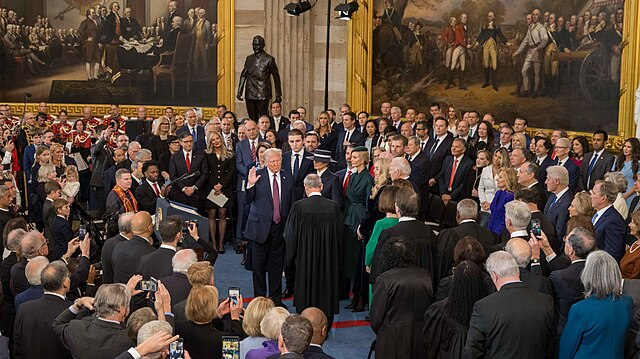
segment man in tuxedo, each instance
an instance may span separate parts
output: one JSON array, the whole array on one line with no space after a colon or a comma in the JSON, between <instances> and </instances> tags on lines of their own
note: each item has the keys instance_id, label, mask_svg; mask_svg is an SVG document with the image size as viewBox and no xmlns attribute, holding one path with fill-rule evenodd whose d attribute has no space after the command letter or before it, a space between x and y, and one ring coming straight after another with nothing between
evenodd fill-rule
<instances>
[{"instance_id":1,"label":"man in tuxedo","mask_svg":"<svg viewBox=\"0 0 640 359\"><path fill-rule=\"evenodd\" d=\"M322 196L335 202L341 206L343 201L342 185L338 176L330 171L328 169L329 164L337 162L331 158L331 153L327 150L317 149L311 156L307 157L309 160L313 161L313 165L315 172L322 179L322 190L321 192Z\"/></svg>"},{"instance_id":2,"label":"man in tuxedo","mask_svg":"<svg viewBox=\"0 0 640 359\"><path fill-rule=\"evenodd\" d=\"M312 154L305 151L303 144L303 133L296 129L291 129L288 134L288 141L291 151L283 153L282 158L282 167L287 175L288 175L294 180L293 199L295 201L302 199L304 196L304 186L303 182L305 177L313 170L313 162L307 158Z\"/></svg>"},{"instance_id":3,"label":"man in tuxedo","mask_svg":"<svg viewBox=\"0 0 640 359\"><path fill-rule=\"evenodd\" d=\"M434 283L439 283L440 280L448 275L454 263L454 250L457 243L464 238L468 236L474 238L480 242L486 252L489 252L490 248L499 242L497 237L492 232L481 226L476 221L478 214L478 208L476 202L471 199L464 199L457 203L456 214L457 227L442 230L439 234L436 242L435 255L436 264L433 275L434 279Z\"/></svg>"},{"instance_id":4,"label":"man in tuxedo","mask_svg":"<svg viewBox=\"0 0 640 359\"><path fill-rule=\"evenodd\" d=\"M436 178L429 181L429 185L435 185L435 181L437 180L439 192L445 204L452 200L457 201L471 197L471 188L469 188L469 180L474 162L467 156L465 156L466 148L466 141L460 138L454 138L450 150L452 156L445 157L442 168Z\"/></svg>"},{"instance_id":5,"label":"man in tuxedo","mask_svg":"<svg viewBox=\"0 0 640 359\"><path fill-rule=\"evenodd\" d=\"M487 269L495 286L498 291L476 302L473 310L464 351L466 356L473 358L478 358L486 356L498 358L531 358L552 357L554 352L555 334L554 310L552 298L527 287L520 279L518 266L512 255L504 251L499 251L490 255L486 262Z\"/></svg>"},{"instance_id":6,"label":"man in tuxedo","mask_svg":"<svg viewBox=\"0 0 640 359\"><path fill-rule=\"evenodd\" d=\"M280 149L267 149L264 154L268 167L257 172L255 167L251 168L248 173L246 194L247 202L250 208L244 233L246 239L252 241L253 265L253 276L254 296L268 296L279 306L284 306L281 300L282 290L282 278L285 243L283 237L283 232L287 217L293 201L292 195L294 180L282 168L282 155ZM269 276L269 286L267 289L267 272Z\"/></svg>"},{"instance_id":7,"label":"man in tuxedo","mask_svg":"<svg viewBox=\"0 0 640 359\"><path fill-rule=\"evenodd\" d=\"M165 287L171 296L171 304L172 308L178 303L187 299L187 298L192 286L187 277L187 273L190 267L198 261L196 253L191 249L182 249L173 256L171 263L173 274L169 276L161 278L161 282ZM209 266L210 266L210 262L204 262Z\"/></svg>"},{"instance_id":8,"label":"man in tuxedo","mask_svg":"<svg viewBox=\"0 0 640 359\"><path fill-rule=\"evenodd\" d=\"M335 359L323 351L322 346L326 339L331 326L328 325L327 318L323 312L319 309L314 307L309 307L302 311L301 316L309 320L313 329L313 335L311 339L311 342L308 348L303 354L304 358L311 359Z\"/></svg>"},{"instance_id":9,"label":"man in tuxedo","mask_svg":"<svg viewBox=\"0 0 640 359\"><path fill-rule=\"evenodd\" d=\"M278 101L274 101L271 105L270 129L274 129L279 136L281 131L284 131L291 122L288 118L282 116L282 104Z\"/></svg>"},{"instance_id":10,"label":"man in tuxedo","mask_svg":"<svg viewBox=\"0 0 640 359\"><path fill-rule=\"evenodd\" d=\"M437 183L435 179L437 175L441 172L443 165L444 159L451 154L451 148L453 140L453 135L448 130L448 122L444 117L438 116L434 121L434 138L430 139L426 146L426 152L428 155L431 166L427 176L432 193L438 193Z\"/></svg>"},{"instance_id":11,"label":"man in tuxedo","mask_svg":"<svg viewBox=\"0 0 640 359\"><path fill-rule=\"evenodd\" d=\"M566 228L569 217L568 209L574 197L568 186L569 182L569 174L566 167L555 165L547 168L547 178L545 182L547 190L551 194L548 198L543 212L545 217L554 225L556 232L557 239L563 238L566 233Z\"/></svg>"},{"instance_id":12,"label":"man in tuxedo","mask_svg":"<svg viewBox=\"0 0 640 359\"><path fill-rule=\"evenodd\" d=\"M170 177L173 182L170 194L170 198L175 201L188 205L195 208L199 208L203 193L200 189L204 188L206 184L208 176L208 171L207 162L204 153L194 149L194 143L192 135L185 131L180 137L180 143L182 150L172 155L169 164L169 173ZM195 176L177 181L178 178L187 173Z\"/></svg>"},{"instance_id":13,"label":"man in tuxedo","mask_svg":"<svg viewBox=\"0 0 640 359\"><path fill-rule=\"evenodd\" d=\"M418 267L425 269L433 276L435 265L433 255L436 237L432 229L427 225L416 219L419 209L419 195L414 191L407 188L399 190L396 195L396 213L400 219L398 224L381 232L371 263L370 278L370 284L375 285L376 278L388 269L383 259L382 248L385 242L394 237L403 236L414 246Z\"/></svg>"},{"instance_id":14,"label":"man in tuxedo","mask_svg":"<svg viewBox=\"0 0 640 359\"><path fill-rule=\"evenodd\" d=\"M505 250L513 256L519 268L521 281L528 287L541 293L552 296L552 288L549 279L541 275L533 274L528 268L531 262L532 250L527 240L520 238L513 238L508 241Z\"/></svg>"},{"instance_id":15,"label":"man in tuxedo","mask_svg":"<svg viewBox=\"0 0 640 359\"><path fill-rule=\"evenodd\" d=\"M561 138L556 141L555 147L556 155L556 160L554 165L558 165L563 166L568 170L569 178L569 190L574 194L578 189L580 177L580 169L569 157L571 149L571 141L567 138Z\"/></svg>"},{"instance_id":16,"label":"man in tuxedo","mask_svg":"<svg viewBox=\"0 0 640 359\"><path fill-rule=\"evenodd\" d=\"M149 213L143 211L137 213L132 216L131 221L132 238L119 244L114 248L112 256L112 261L115 283L127 283L130 278L137 273L141 257L154 251L151 236L153 232L153 226L151 217Z\"/></svg>"},{"instance_id":17,"label":"man in tuxedo","mask_svg":"<svg viewBox=\"0 0 640 359\"><path fill-rule=\"evenodd\" d=\"M196 113L194 109L190 109L186 111L185 116L187 123L175 131L178 138L182 138L182 135L185 133L191 134L193 138L193 148L197 151L203 151L207 148L205 132L203 127L197 124L197 120Z\"/></svg>"},{"instance_id":18,"label":"man in tuxedo","mask_svg":"<svg viewBox=\"0 0 640 359\"><path fill-rule=\"evenodd\" d=\"M599 129L593 132L592 143L593 150L585 154L580 170L581 170L581 189L588 190L592 189L596 181L604 179L604 174L610 171L613 165L615 159L613 155L607 152L605 148L608 140L608 135L606 131Z\"/></svg>"},{"instance_id":19,"label":"man in tuxedo","mask_svg":"<svg viewBox=\"0 0 640 359\"><path fill-rule=\"evenodd\" d=\"M596 243L598 248L607 252L619 262L625 253L626 237L626 225L624 220L617 210L612 206L617 196L616 185L610 182L606 182L602 180L597 180L591 193L591 199L592 205L596 212L592 219L596 235Z\"/></svg>"},{"instance_id":20,"label":"man in tuxedo","mask_svg":"<svg viewBox=\"0 0 640 359\"><path fill-rule=\"evenodd\" d=\"M538 172L538 182L543 183L545 182L547 173L546 169L555 163L550 154L553 150L553 146L548 138L542 137L535 137L534 140L536 144L535 149L535 153L536 157L535 162L539 167Z\"/></svg>"},{"instance_id":21,"label":"man in tuxedo","mask_svg":"<svg viewBox=\"0 0 640 359\"><path fill-rule=\"evenodd\" d=\"M112 260L112 255L114 250L117 245L132 238L131 222L134 212L122 213L118 218L118 234L108 239L105 242L102 248L101 256L101 260L103 272L102 279L102 283L105 284L113 283L114 279L114 274Z\"/></svg>"},{"instance_id":22,"label":"man in tuxedo","mask_svg":"<svg viewBox=\"0 0 640 359\"><path fill-rule=\"evenodd\" d=\"M182 217L175 215L171 215L163 218L159 225L159 231L161 235L161 244L158 249L143 256L139 260L139 264L136 273L142 275L144 280L148 280L152 277L158 279L172 274L172 260L177 251L177 246L183 240L182 229Z\"/></svg>"},{"instance_id":23,"label":"man in tuxedo","mask_svg":"<svg viewBox=\"0 0 640 359\"><path fill-rule=\"evenodd\" d=\"M236 232L236 243L233 245L238 249L243 237L243 235L249 210L249 206L245 204L246 194L245 189L250 168L254 168L258 160L257 155L257 149L260 142L266 141L258 135L258 130L257 123L250 119L244 121L246 138L237 143L235 156L237 173L237 183L236 190L237 194L238 220Z\"/></svg>"},{"instance_id":24,"label":"man in tuxedo","mask_svg":"<svg viewBox=\"0 0 640 359\"><path fill-rule=\"evenodd\" d=\"M144 175L142 182L135 191L136 198L138 202L139 210L151 213L155 213L156 209L156 202L158 198L164 198L163 193L164 187L159 181L160 178L159 173L159 164L155 161L144 162L142 168L142 172Z\"/></svg>"},{"instance_id":25,"label":"man in tuxedo","mask_svg":"<svg viewBox=\"0 0 640 359\"><path fill-rule=\"evenodd\" d=\"M61 261L54 261L44 267L40 276L44 295L37 299L23 303L18 310L15 323L13 355L17 358L46 358L59 359L68 358L70 354L57 339L53 331L52 326L55 318L73 304L66 296L70 286L69 272L65 264Z\"/></svg>"},{"instance_id":26,"label":"man in tuxedo","mask_svg":"<svg viewBox=\"0 0 640 359\"><path fill-rule=\"evenodd\" d=\"M355 128L356 118L356 114L350 111L342 115L342 126L339 125L335 128L338 132L336 146L336 157L338 158L338 162L335 168L337 170L346 168L346 161L344 163L346 147L351 144L357 146L355 147L364 145L365 138L363 134Z\"/></svg>"},{"instance_id":27,"label":"man in tuxedo","mask_svg":"<svg viewBox=\"0 0 640 359\"><path fill-rule=\"evenodd\" d=\"M534 163L526 161L519 168L517 175L518 184L520 184L523 188L527 188L537 193L537 207L540 211L540 209L544 209L547 199L547 194L546 190L543 186L538 180L538 175L539 167Z\"/></svg>"}]
</instances>

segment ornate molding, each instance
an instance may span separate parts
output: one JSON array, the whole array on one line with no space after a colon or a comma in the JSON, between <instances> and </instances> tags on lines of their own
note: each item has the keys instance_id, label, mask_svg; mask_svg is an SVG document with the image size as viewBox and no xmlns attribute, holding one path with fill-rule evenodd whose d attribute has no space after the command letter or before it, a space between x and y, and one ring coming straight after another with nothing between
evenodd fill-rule
<instances>
[{"instance_id":1,"label":"ornate molding","mask_svg":"<svg viewBox=\"0 0 640 359\"><path fill-rule=\"evenodd\" d=\"M82 117L84 107L88 106L92 107L93 116L104 116L109 114L110 104L77 104L55 103L47 103L50 113L56 115L63 109L67 111L69 118L75 118ZM137 107L144 106L147 110L147 114L156 118L164 114L164 109L168 106L123 105L120 105L121 113L126 116L131 117L137 116ZM26 103L26 111L24 111L24 104L20 103L9 103L14 115L20 115L25 112L38 112L39 103ZM206 107L202 109L204 119L209 119L216 115L216 107ZM192 106L171 106L176 113L182 114Z\"/></svg>"}]
</instances>

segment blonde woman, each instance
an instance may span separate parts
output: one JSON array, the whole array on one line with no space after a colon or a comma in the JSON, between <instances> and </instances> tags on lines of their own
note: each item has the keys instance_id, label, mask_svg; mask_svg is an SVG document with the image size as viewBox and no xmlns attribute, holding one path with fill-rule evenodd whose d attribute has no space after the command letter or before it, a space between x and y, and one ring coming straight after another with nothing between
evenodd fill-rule
<instances>
[{"instance_id":1,"label":"blonde woman","mask_svg":"<svg viewBox=\"0 0 640 359\"><path fill-rule=\"evenodd\" d=\"M514 193L518 188L516 172L513 168L507 167L502 167L499 172L496 180L497 190L490 206L491 214L488 226L488 229L498 236L500 236L505 228L505 205L514 200Z\"/></svg>"},{"instance_id":2,"label":"blonde woman","mask_svg":"<svg viewBox=\"0 0 640 359\"><path fill-rule=\"evenodd\" d=\"M590 218L595 214L595 210L592 206L592 204L589 192L580 192L575 195L568 210L570 217L585 216Z\"/></svg>"},{"instance_id":3,"label":"blonde woman","mask_svg":"<svg viewBox=\"0 0 640 359\"><path fill-rule=\"evenodd\" d=\"M206 193L213 191L214 195L223 195L227 197L227 201L224 205L220 206L207 199L204 207L208 209L209 217L209 224L210 237L215 244L216 232L217 228L218 240L218 254L225 254L224 244L224 240L227 224L227 208L233 207L234 197L233 193L234 175L236 171L236 166L233 152L228 150L225 145L224 140L220 132L213 132L210 137L207 151L206 152L206 160L208 165L209 173ZM216 223L216 215L218 219L218 223Z\"/></svg>"},{"instance_id":4,"label":"blonde woman","mask_svg":"<svg viewBox=\"0 0 640 359\"><path fill-rule=\"evenodd\" d=\"M49 149L51 155L49 161L49 163L55 166L57 175L58 177L62 175L66 166L64 159L64 146L58 143L52 143Z\"/></svg>"},{"instance_id":5,"label":"blonde woman","mask_svg":"<svg viewBox=\"0 0 640 359\"><path fill-rule=\"evenodd\" d=\"M256 297L250 302L245 311L242 324L243 330L249 336L240 342L240 359L245 359L246 354L249 350L262 348L262 343L269 340L262 332L260 324L268 311L276 306L275 305L272 300L265 297Z\"/></svg>"},{"instance_id":6,"label":"blonde woman","mask_svg":"<svg viewBox=\"0 0 640 359\"><path fill-rule=\"evenodd\" d=\"M371 191L370 199L376 199L378 195L382 188L390 183L389 171L391 160L388 158L379 158L374 161L373 171L374 181L374 185ZM377 200L373 201L377 203Z\"/></svg>"},{"instance_id":7,"label":"blonde woman","mask_svg":"<svg viewBox=\"0 0 640 359\"><path fill-rule=\"evenodd\" d=\"M171 125L170 134L172 135L176 135L176 131L185 124L185 120L183 116L179 114L176 114Z\"/></svg>"},{"instance_id":8,"label":"blonde woman","mask_svg":"<svg viewBox=\"0 0 640 359\"><path fill-rule=\"evenodd\" d=\"M320 138L320 143L319 148L331 151L333 153L335 153L337 137L337 132L333 131L331 124L330 119L329 113L323 110L318 117L316 126L314 131L319 134Z\"/></svg>"},{"instance_id":9,"label":"blonde woman","mask_svg":"<svg viewBox=\"0 0 640 359\"><path fill-rule=\"evenodd\" d=\"M153 122L157 122L157 127L154 129L153 134L149 141L149 148L152 153L152 157L154 160L158 160L161 154L168 151L168 146L167 139L170 134L171 130L171 125L169 119L165 116L161 116Z\"/></svg>"}]
</instances>

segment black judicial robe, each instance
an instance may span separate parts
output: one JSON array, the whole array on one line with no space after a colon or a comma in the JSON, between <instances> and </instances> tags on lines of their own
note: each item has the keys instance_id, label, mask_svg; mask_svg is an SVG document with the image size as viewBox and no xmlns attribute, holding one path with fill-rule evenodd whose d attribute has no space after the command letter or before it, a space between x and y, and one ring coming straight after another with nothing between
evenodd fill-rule
<instances>
[{"instance_id":1,"label":"black judicial robe","mask_svg":"<svg viewBox=\"0 0 640 359\"><path fill-rule=\"evenodd\" d=\"M338 204L321 196L314 195L300 200L294 203L289 214L283 236L286 240L287 264L296 263L294 304L298 313L308 307L317 307L328 316L339 313L339 301L338 296L339 288L340 250L343 233L343 217Z\"/></svg>"}]
</instances>

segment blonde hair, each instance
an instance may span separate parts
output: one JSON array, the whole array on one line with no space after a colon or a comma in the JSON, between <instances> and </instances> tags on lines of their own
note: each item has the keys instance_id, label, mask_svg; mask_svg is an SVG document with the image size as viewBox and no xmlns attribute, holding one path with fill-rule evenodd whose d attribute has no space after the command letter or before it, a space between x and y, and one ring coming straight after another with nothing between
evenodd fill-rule
<instances>
[{"instance_id":1,"label":"blonde hair","mask_svg":"<svg viewBox=\"0 0 640 359\"><path fill-rule=\"evenodd\" d=\"M50 164L53 164L53 153L58 149L60 149L63 153L64 155L64 146L58 143L52 143L49 149L51 155L49 161ZM59 165L63 168L66 168L66 163L65 165L64 160L61 160L61 164Z\"/></svg>"},{"instance_id":2,"label":"blonde hair","mask_svg":"<svg viewBox=\"0 0 640 359\"><path fill-rule=\"evenodd\" d=\"M258 337L263 335L260 329L261 322L270 309L276 307L272 300L265 297L255 297L246 308L242 324L242 327L246 334L252 337Z\"/></svg>"},{"instance_id":3,"label":"blonde hair","mask_svg":"<svg viewBox=\"0 0 640 359\"><path fill-rule=\"evenodd\" d=\"M260 323L260 330L262 334L267 338L271 340L277 340L280 335L280 331L282 326L285 320L290 314L286 309L279 307L275 307L268 310L268 311L263 318Z\"/></svg>"},{"instance_id":4,"label":"blonde hair","mask_svg":"<svg viewBox=\"0 0 640 359\"><path fill-rule=\"evenodd\" d=\"M210 137L207 139L208 143L206 153L209 154L215 154L215 149L213 145L213 138L218 137L221 143L221 158L223 159L227 159L232 157L233 156L233 152L228 150L225 143L223 135L218 131L213 131L215 132L210 133Z\"/></svg>"},{"instance_id":5,"label":"blonde hair","mask_svg":"<svg viewBox=\"0 0 640 359\"><path fill-rule=\"evenodd\" d=\"M514 169L510 167L502 167L499 172L500 174L504 173L505 177L506 184L507 190L513 192L519 189L519 185L517 181L517 175L515 169Z\"/></svg>"},{"instance_id":6,"label":"blonde hair","mask_svg":"<svg viewBox=\"0 0 640 359\"><path fill-rule=\"evenodd\" d=\"M152 134L155 135L159 135L158 131L163 123L165 123L169 124L169 131L168 129L166 136L167 134L168 136L171 131L171 123L168 117L164 116L160 116L153 122L152 127Z\"/></svg>"},{"instance_id":7,"label":"blonde hair","mask_svg":"<svg viewBox=\"0 0 640 359\"><path fill-rule=\"evenodd\" d=\"M209 261L200 261L193 264L188 268L187 273L187 277L189 282L193 287L198 286L202 286L209 285L213 276L214 270Z\"/></svg>"},{"instance_id":8,"label":"blonde hair","mask_svg":"<svg viewBox=\"0 0 640 359\"><path fill-rule=\"evenodd\" d=\"M218 292L217 287L206 285L204 286L196 286L192 288L188 296L185 309L186 318L190 321L198 323L208 323L215 317L218 305Z\"/></svg>"},{"instance_id":9,"label":"blonde hair","mask_svg":"<svg viewBox=\"0 0 640 359\"><path fill-rule=\"evenodd\" d=\"M577 210L578 215L582 215L592 217L595 212L595 210L592 206L591 198L589 192L579 192L574 196L576 212Z\"/></svg>"},{"instance_id":10,"label":"blonde hair","mask_svg":"<svg viewBox=\"0 0 640 359\"><path fill-rule=\"evenodd\" d=\"M56 172L56 169L54 165L49 163L47 163L42 165L38 171L38 174L37 181L42 183L47 182L48 182L47 175L52 172Z\"/></svg>"},{"instance_id":11,"label":"blonde hair","mask_svg":"<svg viewBox=\"0 0 640 359\"><path fill-rule=\"evenodd\" d=\"M520 148L524 150L528 150L526 147L526 138L524 134L522 133L514 133L514 134L512 137L512 142L513 144L513 139L517 138L519 141L521 145L521 147L514 147L514 149L516 148Z\"/></svg>"},{"instance_id":12,"label":"blonde hair","mask_svg":"<svg viewBox=\"0 0 640 359\"><path fill-rule=\"evenodd\" d=\"M70 165L66 167L64 171L64 175L68 178L67 179L71 176L75 176L77 182L78 180L79 182L79 173L76 166L74 165Z\"/></svg>"},{"instance_id":13,"label":"blonde hair","mask_svg":"<svg viewBox=\"0 0 640 359\"><path fill-rule=\"evenodd\" d=\"M388 184L390 178L389 173L390 166L391 160L387 158L377 158L374 162L374 166L378 164L379 171L378 169L379 176L375 177L375 181L374 185L372 189L370 198L374 198L380 189L384 186Z\"/></svg>"}]
</instances>

